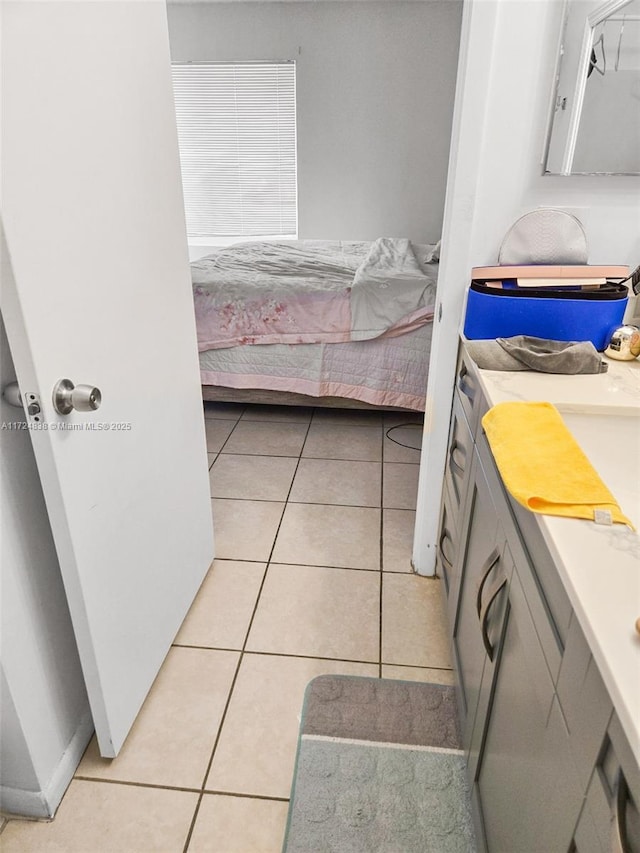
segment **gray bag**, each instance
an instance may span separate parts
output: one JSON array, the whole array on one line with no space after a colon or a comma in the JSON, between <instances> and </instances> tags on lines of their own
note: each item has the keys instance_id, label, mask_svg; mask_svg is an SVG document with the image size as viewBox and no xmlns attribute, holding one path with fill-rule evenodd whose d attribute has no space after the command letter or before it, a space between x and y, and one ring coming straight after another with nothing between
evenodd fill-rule
<instances>
[{"instance_id":1,"label":"gray bag","mask_svg":"<svg viewBox=\"0 0 640 853\"><path fill-rule=\"evenodd\" d=\"M583 265L587 263L588 256L586 236L582 225L576 217L564 211L551 208L541 208L521 216L511 227L501 245L498 261L500 265L522 265L537 264L560 265L564 264Z\"/></svg>"}]
</instances>

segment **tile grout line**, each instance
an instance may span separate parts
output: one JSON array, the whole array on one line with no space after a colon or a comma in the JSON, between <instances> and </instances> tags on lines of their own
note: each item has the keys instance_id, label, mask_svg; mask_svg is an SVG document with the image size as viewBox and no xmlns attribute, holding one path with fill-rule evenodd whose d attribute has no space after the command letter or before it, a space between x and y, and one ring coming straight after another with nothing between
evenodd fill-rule
<instances>
[{"instance_id":1,"label":"tile grout line","mask_svg":"<svg viewBox=\"0 0 640 853\"><path fill-rule=\"evenodd\" d=\"M205 772L198 800L182 853L187 853L188 849L196 823L203 797L205 793L207 781L215 756L239 674L249 636L255 617L277 539L298 468L300 463L301 456L309 431L314 413L311 414L296 466L283 507L282 512L274 537L269 555L265 565L262 579L240 652L235 671L209 759Z\"/></svg>"},{"instance_id":2,"label":"tile grout line","mask_svg":"<svg viewBox=\"0 0 640 853\"><path fill-rule=\"evenodd\" d=\"M212 789L204 792L202 794L233 797L237 799L251 799L260 800L268 802L280 802L287 803L289 802L289 798L280 797L257 794L249 794L241 792L231 792L220 789Z\"/></svg>"},{"instance_id":3,"label":"tile grout line","mask_svg":"<svg viewBox=\"0 0 640 853\"><path fill-rule=\"evenodd\" d=\"M298 660L315 660L363 665L378 665L378 661L343 657L335 658L317 654L304 655L300 654L257 650L249 650L245 649L244 654L266 657L281 658L290 658ZM414 669L431 669L446 672L452 672L454 667L405 663L390 661L383 661L383 665ZM180 644L172 644L174 648L196 649L207 651L219 651L236 653L240 654L243 650L223 647Z\"/></svg>"},{"instance_id":4,"label":"tile grout line","mask_svg":"<svg viewBox=\"0 0 640 853\"><path fill-rule=\"evenodd\" d=\"M187 853L188 849L198 816L203 796L206 789L206 784L217 746L221 735L233 692L234 687L238 677L242 655L240 651L236 665L233 678L230 685L228 694L220 720L209 759L205 771L200 789L198 791L198 799L185 841L183 848L183 853Z\"/></svg>"},{"instance_id":5,"label":"tile grout line","mask_svg":"<svg viewBox=\"0 0 640 853\"><path fill-rule=\"evenodd\" d=\"M183 847L183 853L187 853L199 814L200 808L204 794L203 791L200 790L198 798L185 840Z\"/></svg>"},{"instance_id":6,"label":"tile grout line","mask_svg":"<svg viewBox=\"0 0 640 853\"><path fill-rule=\"evenodd\" d=\"M319 568L332 569L340 571L346 571L374 573L379 572L379 568L371 568L347 566L332 566L324 564L306 563L300 561L292 562L280 560L274 564L286 566L299 566L307 568ZM216 557L215 560L222 562L240 562L254 564L265 564L265 559L241 559L230 557ZM386 569L385 574L399 575L416 574L408 570L403 570L395 571L391 569ZM320 506L339 506L341 505L325 504ZM409 512L416 512L413 510L406 510ZM277 504L283 502L273 502ZM373 507L364 507L368 509Z\"/></svg>"},{"instance_id":7,"label":"tile grout line","mask_svg":"<svg viewBox=\"0 0 640 853\"><path fill-rule=\"evenodd\" d=\"M150 789L157 790L165 790L196 794L200 794L200 789L193 787L174 785L169 785L147 782L139 782L131 780L103 778L98 776L82 775L77 775L73 777L74 781L84 781L97 784L120 785L129 787Z\"/></svg>"},{"instance_id":8,"label":"tile grout line","mask_svg":"<svg viewBox=\"0 0 640 853\"><path fill-rule=\"evenodd\" d=\"M245 654L265 657L284 658L290 658L298 660L318 660L330 662L336 662L351 663L363 665L378 665L377 660L369 660L341 657L336 658L317 654L300 654L269 651L242 649L235 649L211 646L204 646L180 644L173 644L171 648L198 649L196 650L230 652L244 655ZM391 664L401 666L413 666L410 664ZM425 667L428 668L436 668L449 669L444 667Z\"/></svg>"},{"instance_id":9,"label":"tile grout line","mask_svg":"<svg viewBox=\"0 0 640 853\"><path fill-rule=\"evenodd\" d=\"M324 564L306 563L300 561L292 562L281 560L274 563L278 565L289 566L299 566L307 568L319 568L332 569L340 571L346 571L376 573L381 570L378 568L371 568L347 566L332 566ZM265 564L265 560L251 559L246 559L238 560L238 558L228 557L216 557L214 560L224 562L242 562L256 564ZM401 575L414 574L413 572L406 570L395 571L391 569L387 569L385 574ZM319 506L342 506L333 504L319 504ZM376 507L355 507L358 508L371 509L376 509ZM415 512L415 510L405 510L408 512ZM282 503L280 500L273 503Z\"/></svg>"},{"instance_id":10,"label":"tile grout line","mask_svg":"<svg viewBox=\"0 0 640 853\"><path fill-rule=\"evenodd\" d=\"M214 755L219 741L233 691L239 672L242 655L241 651L238 658L223 711L220 720L212 749L203 778L202 784L198 792L198 798L185 840L183 847L183 853L187 853L193 833L197 821L208 776L213 760ZM209 473L221 454L224 447L237 427L244 413L246 412L247 406L245 405L242 410L235 423L216 455L212 464L209 468Z\"/></svg>"},{"instance_id":11,"label":"tile grout line","mask_svg":"<svg viewBox=\"0 0 640 853\"><path fill-rule=\"evenodd\" d=\"M266 581L268 570L271 563L277 540L293 486L300 462L306 439L308 435L313 417L313 411L307 426L307 430L298 457L298 461L296 465L286 498L283 502L283 508L268 557L265 563L265 568L262 581L259 588L249 622L247 628L241 652L241 657L244 655L249 636L255 617L264 585Z\"/></svg>"},{"instance_id":12,"label":"tile grout line","mask_svg":"<svg viewBox=\"0 0 640 853\"><path fill-rule=\"evenodd\" d=\"M211 473L211 469L222 453L224 447L237 427L240 422L242 415L242 412L238 417L235 423L230 431L228 436L222 443L221 448L217 451L209 451L207 445L207 453L211 452L215 457L208 469ZM205 417L205 440L206 438L206 415ZM234 419L220 419L224 421L231 421ZM244 406L243 413L244 413L246 406Z\"/></svg>"},{"instance_id":13,"label":"tile grout line","mask_svg":"<svg viewBox=\"0 0 640 853\"><path fill-rule=\"evenodd\" d=\"M264 456L278 458L296 458L300 457L303 461L307 460L325 462L329 461L340 462L363 463L379 463L383 460L379 459L325 456L315 456L311 455L305 456L300 456L300 454L288 453L254 453L246 451L241 452L235 451L222 451L218 451L223 455L260 456ZM420 463L406 462L391 462L387 464L412 465L416 465ZM213 453L216 451L207 451Z\"/></svg>"},{"instance_id":14,"label":"tile grout line","mask_svg":"<svg viewBox=\"0 0 640 853\"><path fill-rule=\"evenodd\" d=\"M376 505L366 504L341 504L312 501L305 501L289 500L288 495L286 499L275 500L262 498L232 497L227 498L223 497L211 497L212 500L247 501L262 503L283 503L290 502L290 504L316 506L331 506L347 508L376 509L382 509ZM416 511L408 507L392 507L385 507L386 509ZM258 560L253 560L253 562L261 562ZM281 457L284 458L294 458L292 457ZM238 559L236 558L225 558L228 559ZM322 460L325 461L333 461L331 460Z\"/></svg>"}]
</instances>

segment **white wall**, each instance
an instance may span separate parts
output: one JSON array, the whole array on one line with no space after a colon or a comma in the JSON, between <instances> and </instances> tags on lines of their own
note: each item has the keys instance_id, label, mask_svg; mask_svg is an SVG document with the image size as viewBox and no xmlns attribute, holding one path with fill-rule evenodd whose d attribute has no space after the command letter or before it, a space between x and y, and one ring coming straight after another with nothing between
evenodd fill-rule
<instances>
[{"instance_id":1,"label":"white wall","mask_svg":"<svg viewBox=\"0 0 640 853\"><path fill-rule=\"evenodd\" d=\"M28 430L10 427L25 422L24 412L0 400L0 521L2 529L1 625L1 679L0 756L2 768L0 779L0 809L9 812L44 818L53 814L93 730L78 654ZM0 320L0 388L16 379L4 328Z\"/></svg>"},{"instance_id":2,"label":"white wall","mask_svg":"<svg viewBox=\"0 0 640 853\"><path fill-rule=\"evenodd\" d=\"M20 790L39 791L39 783L31 760L24 761L24 756L29 756L28 746L3 669L0 665L0 718L2 722L2 730L0 740L0 765L2 769L2 787L12 791ZM4 796L0 801L3 810L11 810L4 802Z\"/></svg>"},{"instance_id":3,"label":"white wall","mask_svg":"<svg viewBox=\"0 0 640 853\"><path fill-rule=\"evenodd\" d=\"M421 242L438 240L441 230L462 3L457 0L430 0L426 2L379 2L168 3L172 60L297 60L297 113L299 238L368 240L383 236L405 236Z\"/></svg>"},{"instance_id":4,"label":"white wall","mask_svg":"<svg viewBox=\"0 0 640 853\"><path fill-rule=\"evenodd\" d=\"M498 248L510 224L520 215L539 206L563 207L576 213L586 227L590 263L626 263L635 267L640 261L640 179L634 177L576 176L570 177L542 176L542 160L562 9L561 0L469 0L465 7L451 153L452 166L448 180L438 294L443 317L434 327L418 499L413 561L418 572L431 575L434 568L439 499L441 491L459 331L471 266L497 263Z\"/></svg>"}]
</instances>

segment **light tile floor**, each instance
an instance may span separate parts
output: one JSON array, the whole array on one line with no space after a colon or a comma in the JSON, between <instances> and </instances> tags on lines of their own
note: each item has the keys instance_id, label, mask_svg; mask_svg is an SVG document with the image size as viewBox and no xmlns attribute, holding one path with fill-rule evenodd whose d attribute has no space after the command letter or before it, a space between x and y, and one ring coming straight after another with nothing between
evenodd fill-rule
<instances>
[{"instance_id":1,"label":"light tile floor","mask_svg":"<svg viewBox=\"0 0 640 853\"><path fill-rule=\"evenodd\" d=\"M303 695L307 683L318 674L335 673L452 683L439 581L413 575L410 564L419 457L420 438L419 417L413 414L207 404L205 414L217 556L117 760L101 759L93 739L52 823L10 820L0 830L2 853L265 853L280 853L285 826ZM438 496L429 511L438 512Z\"/></svg>"}]
</instances>

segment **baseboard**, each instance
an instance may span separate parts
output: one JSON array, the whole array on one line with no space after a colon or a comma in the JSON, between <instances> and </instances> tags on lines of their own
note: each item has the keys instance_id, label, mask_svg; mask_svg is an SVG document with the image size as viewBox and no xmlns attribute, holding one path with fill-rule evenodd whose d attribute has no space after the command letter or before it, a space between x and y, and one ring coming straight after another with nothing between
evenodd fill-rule
<instances>
[{"instance_id":1,"label":"baseboard","mask_svg":"<svg viewBox=\"0 0 640 853\"><path fill-rule=\"evenodd\" d=\"M87 712L80 722L69 744L60 759L50 779L42 791L27 791L0 785L0 805L3 813L7 815L40 819L53 817L72 778L93 733L94 727L91 713Z\"/></svg>"}]
</instances>

